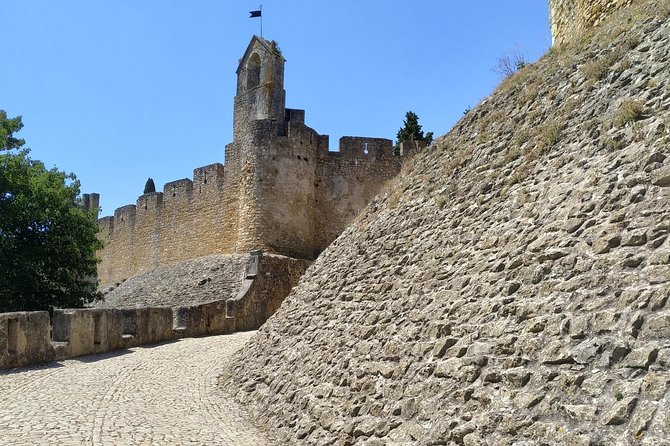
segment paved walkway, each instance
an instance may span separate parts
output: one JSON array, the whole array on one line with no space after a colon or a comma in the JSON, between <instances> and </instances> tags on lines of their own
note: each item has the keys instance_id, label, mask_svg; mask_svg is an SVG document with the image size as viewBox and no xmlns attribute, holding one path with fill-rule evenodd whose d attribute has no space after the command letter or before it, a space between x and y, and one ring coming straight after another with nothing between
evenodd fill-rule
<instances>
[{"instance_id":1,"label":"paved walkway","mask_svg":"<svg viewBox=\"0 0 670 446\"><path fill-rule=\"evenodd\" d=\"M216 386L217 377L228 358L248 340L253 333L238 333L231 335L179 340L175 342L90 356L8 372L0 372L0 445L221 445L261 446L270 444L267 438L250 423Z\"/></svg>"}]
</instances>

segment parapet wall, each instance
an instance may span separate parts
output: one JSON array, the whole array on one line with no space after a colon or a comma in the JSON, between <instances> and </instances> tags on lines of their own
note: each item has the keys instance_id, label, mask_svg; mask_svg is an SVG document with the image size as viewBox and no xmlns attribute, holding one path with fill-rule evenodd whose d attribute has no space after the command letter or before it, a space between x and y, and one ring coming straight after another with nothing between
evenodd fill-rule
<instances>
[{"instance_id":1,"label":"parapet wall","mask_svg":"<svg viewBox=\"0 0 670 446\"><path fill-rule=\"evenodd\" d=\"M599 24L609 15L615 11L631 4L637 0L549 0L549 6L551 31L554 44L561 44L571 40L581 35L589 29Z\"/></svg>"},{"instance_id":2,"label":"parapet wall","mask_svg":"<svg viewBox=\"0 0 670 446\"><path fill-rule=\"evenodd\" d=\"M154 343L185 337L231 333L237 331L257 329L274 313L308 266L308 262L278 256L252 255L248 260L244 273L244 282L238 294L234 298L172 309L163 307L130 309L69 309L55 310L51 324L48 312L21 312L0 314L0 369L6 369Z\"/></svg>"}]
</instances>

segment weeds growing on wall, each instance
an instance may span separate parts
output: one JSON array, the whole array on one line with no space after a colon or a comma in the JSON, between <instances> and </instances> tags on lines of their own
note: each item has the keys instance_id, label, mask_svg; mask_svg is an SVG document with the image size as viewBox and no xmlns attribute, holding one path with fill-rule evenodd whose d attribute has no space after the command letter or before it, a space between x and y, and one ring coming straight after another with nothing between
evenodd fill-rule
<instances>
[{"instance_id":1,"label":"weeds growing on wall","mask_svg":"<svg viewBox=\"0 0 670 446\"><path fill-rule=\"evenodd\" d=\"M634 100L626 100L621 103L617 115L614 121L614 126L621 127L639 120L642 119L644 112L644 106L642 102Z\"/></svg>"},{"instance_id":2,"label":"weeds growing on wall","mask_svg":"<svg viewBox=\"0 0 670 446\"><path fill-rule=\"evenodd\" d=\"M528 63L525 56L519 51L515 50L499 58L495 66L492 71L497 74L503 79L505 79L511 76L518 71L525 67Z\"/></svg>"}]
</instances>

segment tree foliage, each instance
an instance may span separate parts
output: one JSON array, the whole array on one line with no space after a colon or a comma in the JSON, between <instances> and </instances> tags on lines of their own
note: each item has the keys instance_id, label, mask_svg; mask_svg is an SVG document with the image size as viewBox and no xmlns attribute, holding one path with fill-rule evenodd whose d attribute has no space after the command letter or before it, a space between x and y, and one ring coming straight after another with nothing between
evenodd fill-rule
<instances>
[{"instance_id":1,"label":"tree foliage","mask_svg":"<svg viewBox=\"0 0 670 446\"><path fill-rule=\"evenodd\" d=\"M152 193L156 192L155 184L153 178L149 177L145 184L144 189L144 194Z\"/></svg>"},{"instance_id":2,"label":"tree foliage","mask_svg":"<svg viewBox=\"0 0 670 446\"><path fill-rule=\"evenodd\" d=\"M432 143L433 139L433 132L428 132L425 136L422 127L419 123L419 119L418 115L411 111L408 111L405 116L403 127L398 130L396 137L398 146L401 142L410 141L425 141L428 145Z\"/></svg>"},{"instance_id":3,"label":"tree foliage","mask_svg":"<svg viewBox=\"0 0 670 446\"><path fill-rule=\"evenodd\" d=\"M46 169L43 163L28 157L29 150L23 147L24 141L13 136L22 128L21 116L8 120L6 112L0 110L0 312L39 310L48 310L54 307L80 307L98 298L95 279L97 262L95 252L101 246L96 236L97 228L93 214L84 211L79 204L79 182L73 174L66 174L56 169Z\"/></svg>"},{"instance_id":4,"label":"tree foliage","mask_svg":"<svg viewBox=\"0 0 670 446\"><path fill-rule=\"evenodd\" d=\"M7 118L7 114L4 110L0 110L0 150L6 150L17 149L21 147L25 144L25 140L14 138L12 134L21 130L23 126L20 116L11 119Z\"/></svg>"}]
</instances>

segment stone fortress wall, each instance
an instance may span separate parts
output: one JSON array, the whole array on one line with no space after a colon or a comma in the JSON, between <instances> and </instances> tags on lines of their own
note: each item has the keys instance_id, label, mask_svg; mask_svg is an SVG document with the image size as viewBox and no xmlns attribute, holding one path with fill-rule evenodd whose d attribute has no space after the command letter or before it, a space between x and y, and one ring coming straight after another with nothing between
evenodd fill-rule
<instances>
[{"instance_id":1,"label":"stone fortress wall","mask_svg":"<svg viewBox=\"0 0 670 446\"><path fill-rule=\"evenodd\" d=\"M183 179L165 184L163 191L140 196L134 204L115 209L114 216L100 218L100 235L105 247L98 253L102 260L98 270L101 286L111 285L131 276L168 264L211 254L239 253L259 249L291 257L312 260L332 242L379 191L385 182L399 172L403 156L394 155L391 140L379 138L344 137L339 140L339 152L329 152L329 136L319 134L305 124L305 111L285 108L285 93L283 88L284 60L275 43L254 35L239 65L237 93L235 98L233 143L226 145L225 166L218 163L194 169L193 179ZM88 199L92 206L97 204L97 194Z\"/></svg>"},{"instance_id":2,"label":"stone fortress wall","mask_svg":"<svg viewBox=\"0 0 670 446\"><path fill-rule=\"evenodd\" d=\"M609 15L615 11L632 4L635 0L549 0L550 23L551 27L553 42L555 44L562 44L582 34L590 28L599 24Z\"/></svg>"}]
</instances>

